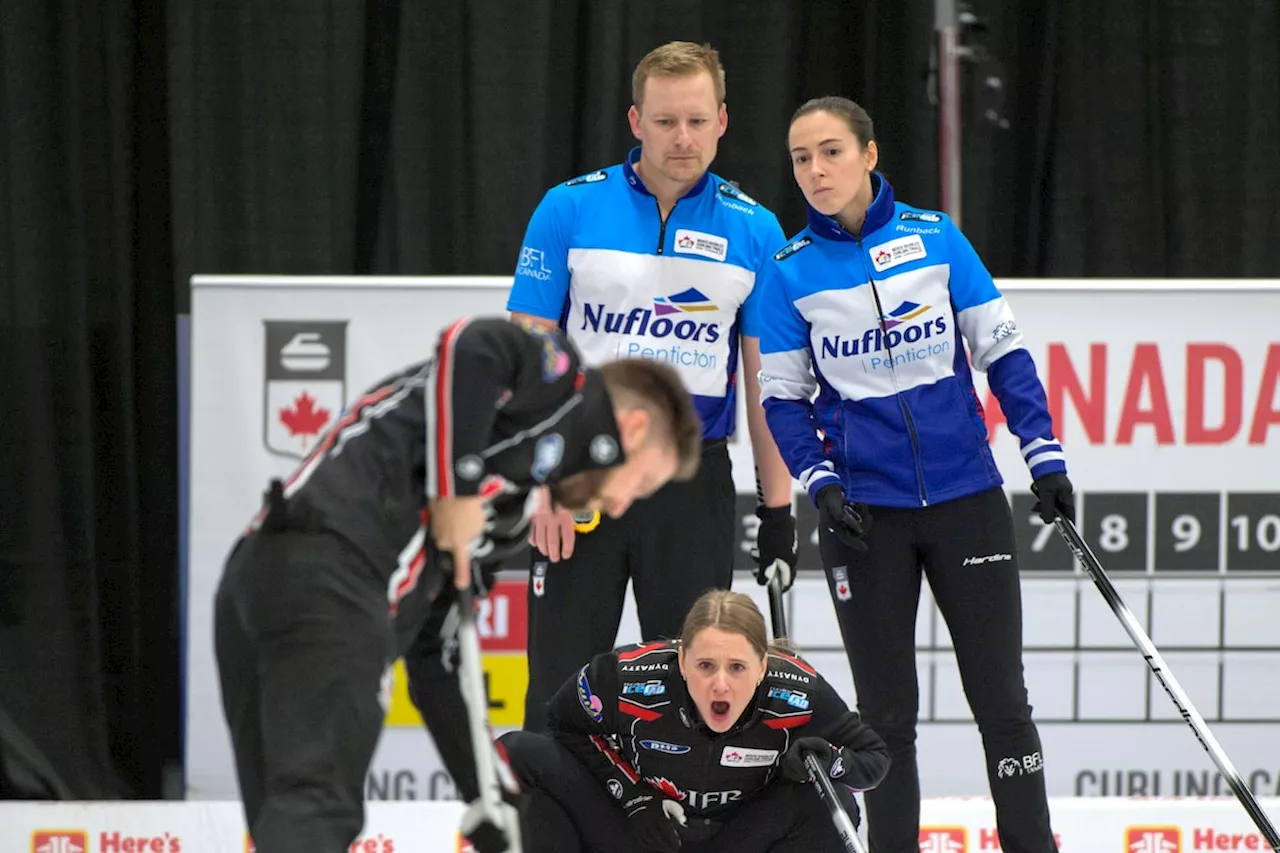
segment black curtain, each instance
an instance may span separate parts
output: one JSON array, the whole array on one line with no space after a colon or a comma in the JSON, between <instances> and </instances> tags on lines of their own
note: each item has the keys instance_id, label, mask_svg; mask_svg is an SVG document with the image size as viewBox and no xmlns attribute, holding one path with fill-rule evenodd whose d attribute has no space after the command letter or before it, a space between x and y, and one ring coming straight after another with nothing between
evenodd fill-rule
<instances>
[{"instance_id":1,"label":"black curtain","mask_svg":"<svg viewBox=\"0 0 1280 853\"><path fill-rule=\"evenodd\" d=\"M179 0L4 0L0 17L0 412L0 708L78 796L159 796L164 768L180 762L177 622L177 504L174 316L189 307L188 278L196 272L510 274L528 214L550 184L619 160L633 143L625 120L632 66L651 47L674 38L713 42L727 67L730 124L714 168L777 212L789 233L803 225L803 209L784 151L787 118L809 96L844 93L867 106L876 122L883 167L903 200L926 207L939 205L936 118L929 94L934 0L629 0L282 0L269 4ZM989 55L966 69L963 224L994 273L1005 276L1220 277L1280 275L1280 57L1280 8L1274 0L974 1L984 30L965 37Z\"/></svg>"},{"instance_id":2,"label":"black curtain","mask_svg":"<svg viewBox=\"0 0 1280 853\"><path fill-rule=\"evenodd\" d=\"M44 787L85 798L160 794L164 765L178 755L176 548L177 544L175 321L167 127L166 45L163 5L119 2L6 2L0 10L0 384L0 709L20 735L4 738L0 753L50 768Z\"/></svg>"}]
</instances>

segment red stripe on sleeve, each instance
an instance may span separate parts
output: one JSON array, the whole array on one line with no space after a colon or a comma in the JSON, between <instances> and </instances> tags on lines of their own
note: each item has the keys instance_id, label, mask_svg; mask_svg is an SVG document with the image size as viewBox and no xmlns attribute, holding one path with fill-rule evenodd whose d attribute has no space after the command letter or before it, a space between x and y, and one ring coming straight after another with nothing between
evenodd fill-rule
<instances>
[{"instance_id":1,"label":"red stripe on sleeve","mask_svg":"<svg viewBox=\"0 0 1280 853\"><path fill-rule=\"evenodd\" d=\"M634 784L639 782L640 777L633 767L619 756L616 751L609 747L607 741L600 735L591 735L590 740L597 749Z\"/></svg>"},{"instance_id":2,"label":"red stripe on sleeve","mask_svg":"<svg viewBox=\"0 0 1280 853\"><path fill-rule=\"evenodd\" d=\"M452 395L452 381L455 368L454 350L457 338L470 321L466 318L455 322L443 333L436 368L436 474L437 488L436 497L443 498L452 497L456 493L452 457L452 422L453 418Z\"/></svg>"}]
</instances>

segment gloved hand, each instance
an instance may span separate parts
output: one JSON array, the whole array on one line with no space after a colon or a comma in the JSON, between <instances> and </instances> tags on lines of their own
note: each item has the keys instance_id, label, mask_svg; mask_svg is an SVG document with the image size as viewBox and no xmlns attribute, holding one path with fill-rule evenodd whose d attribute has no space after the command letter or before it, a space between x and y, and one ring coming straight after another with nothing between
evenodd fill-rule
<instances>
[{"instance_id":1,"label":"gloved hand","mask_svg":"<svg viewBox=\"0 0 1280 853\"><path fill-rule=\"evenodd\" d=\"M682 843L675 824L685 825L686 819L683 808L678 801L653 793L642 793L626 802L625 807L638 849L650 853L673 853L680 850Z\"/></svg>"},{"instance_id":2,"label":"gloved hand","mask_svg":"<svg viewBox=\"0 0 1280 853\"><path fill-rule=\"evenodd\" d=\"M1045 524L1052 524L1059 514L1071 521L1075 522L1075 513L1072 484L1065 473L1056 472L1038 477L1033 483L1031 489L1038 499L1031 510L1038 514Z\"/></svg>"},{"instance_id":3,"label":"gloved hand","mask_svg":"<svg viewBox=\"0 0 1280 853\"><path fill-rule=\"evenodd\" d=\"M834 761L841 758L841 750L820 737L807 736L796 739L779 761L779 772L782 778L797 783L808 782L810 778L809 771L802 758L804 752L816 752L820 764L830 772ZM833 779L843 775L843 766L833 775Z\"/></svg>"},{"instance_id":4,"label":"gloved hand","mask_svg":"<svg viewBox=\"0 0 1280 853\"><path fill-rule=\"evenodd\" d=\"M520 842L519 811L507 802L499 802L495 811L490 811L482 800L477 800L469 804L458 831L471 843L477 853L504 853L515 846L514 842Z\"/></svg>"},{"instance_id":5,"label":"gloved hand","mask_svg":"<svg viewBox=\"0 0 1280 853\"><path fill-rule=\"evenodd\" d=\"M846 546L858 551L866 551L868 547L864 539L871 525L871 515L866 504L847 501L842 486L837 483L832 483L820 489L815 498L821 524Z\"/></svg>"},{"instance_id":6,"label":"gloved hand","mask_svg":"<svg viewBox=\"0 0 1280 853\"><path fill-rule=\"evenodd\" d=\"M795 522L790 506L771 508L762 505L757 508L756 514L760 521L753 555L757 560L755 576L759 585L767 585L775 573L780 573L781 589L785 592L792 586L797 560L798 542Z\"/></svg>"}]
</instances>

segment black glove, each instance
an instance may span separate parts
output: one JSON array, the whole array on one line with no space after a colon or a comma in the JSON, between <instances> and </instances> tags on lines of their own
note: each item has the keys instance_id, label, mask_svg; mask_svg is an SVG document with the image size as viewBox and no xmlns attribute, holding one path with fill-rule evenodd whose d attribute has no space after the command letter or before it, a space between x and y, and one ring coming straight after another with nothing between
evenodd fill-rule
<instances>
[{"instance_id":1,"label":"black glove","mask_svg":"<svg viewBox=\"0 0 1280 853\"><path fill-rule=\"evenodd\" d=\"M683 808L678 801L667 798L655 793L641 793L624 804L633 831L637 848L648 853L674 853L681 849L681 841L675 823L685 824L685 817Z\"/></svg>"},{"instance_id":2,"label":"black glove","mask_svg":"<svg viewBox=\"0 0 1280 853\"><path fill-rule=\"evenodd\" d=\"M820 737L807 736L796 739L779 761L779 772L782 778L797 783L809 782L810 776L809 771L803 760L803 752L815 752L821 766L828 769L829 774L833 764L841 755L841 750ZM841 766L833 778L843 774L843 766Z\"/></svg>"},{"instance_id":3,"label":"black glove","mask_svg":"<svg viewBox=\"0 0 1280 853\"><path fill-rule=\"evenodd\" d=\"M1071 521L1075 522L1075 513L1072 484L1065 473L1051 473L1037 478L1033 483L1031 488L1037 499L1031 511L1037 513L1045 524L1052 524L1059 514Z\"/></svg>"},{"instance_id":4,"label":"black glove","mask_svg":"<svg viewBox=\"0 0 1280 853\"><path fill-rule=\"evenodd\" d=\"M763 506L757 507L756 514L760 520L753 557L757 558L755 576L759 585L767 585L775 572L781 572L781 588L784 592L790 589L794 580L798 546L795 521L790 506L771 508Z\"/></svg>"},{"instance_id":5,"label":"black glove","mask_svg":"<svg viewBox=\"0 0 1280 853\"><path fill-rule=\"evenodd\" d=\"M842 543L852 549L865 552L868 548L864 539L871 525L871 516L867 505L846 500L843 488L837 483L832 483L821 488L816 496L815 502L819 513L820 523Z\"/></svg>"}]
</instances>

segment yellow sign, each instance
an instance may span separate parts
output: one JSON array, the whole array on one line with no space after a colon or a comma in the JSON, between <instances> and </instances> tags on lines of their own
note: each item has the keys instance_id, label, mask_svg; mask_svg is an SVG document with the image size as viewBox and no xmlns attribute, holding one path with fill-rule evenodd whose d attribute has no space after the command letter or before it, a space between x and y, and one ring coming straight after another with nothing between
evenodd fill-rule
<instances>
[{"instance_id":1,"label":"yellow sign","mask_svg":"<svg viewBox=\"0 0 1280 853\"><path fill-rule=\"evenodd\" d=\"M496 727L520 727L523 723L524 702L528 683L527 657L523 654L491 653L482 656L489 702L489 723ZM384 724L393 727L420 727L424 725L421 716L409 697L407 674L402 660L396 662L394 670L391 704Z\"/></svg>"}]
</instances>

